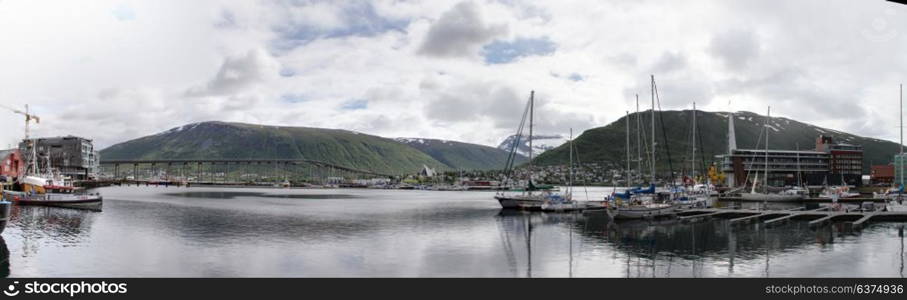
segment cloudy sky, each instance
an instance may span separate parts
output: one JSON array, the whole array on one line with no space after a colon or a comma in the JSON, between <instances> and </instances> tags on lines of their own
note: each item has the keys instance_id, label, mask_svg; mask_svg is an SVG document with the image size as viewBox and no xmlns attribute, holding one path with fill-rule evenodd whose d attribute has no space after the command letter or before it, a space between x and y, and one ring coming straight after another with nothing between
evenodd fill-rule
<instances>
[{"instance_id":1,"label":"cloudy sky","mask_svg":"<svg viewBox=\"0 0 907 300\"><path fill-rule=\"evenodd\" d=\"M43 120L33 131L39 136L72 134L94 138L99 148L193 122L218 120L277 125L341 128L390 137L429 137L495 145L514 131L531 89L537 96L537 131L564 134L572 127L576 132L610 123L635 106L634 94L649 100L649 74L655 74L664 109L699 108L712 111L745 110L763 113L769 104L775 114L861 135L897 140L898 84L907 80L907 6L879 0L765 1L554 1L477 0L439 1L380 0L370 1L80 1L0 0L0 104L21 108L27 103ZM22 136L22 118L5 111L0 119L0 148L17 142Z\"/></svg>"}]
</instances>

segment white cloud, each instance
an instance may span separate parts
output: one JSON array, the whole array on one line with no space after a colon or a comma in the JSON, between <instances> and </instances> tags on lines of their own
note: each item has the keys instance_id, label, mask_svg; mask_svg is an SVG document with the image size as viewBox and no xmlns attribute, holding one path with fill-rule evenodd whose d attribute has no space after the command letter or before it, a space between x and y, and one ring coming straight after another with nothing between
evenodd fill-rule
<instances>
[{"instance_id":1,"label":"white cloud","mask_svg":"<svg viewBox=\"0 0 907 300\"><path fill-rule=\"evenodd\" d=\"M423 43L419 50L422 54L439 57L458 57L475 55L480 47L497 37L507 33L507 27L503 24L488 24L479 6L475 2L465 1L456 5L446 12L431 26Z\"/></svg>"},{"instance_id":2,"label":"white cloud","mask_svg":"<svg viewBox=\"0 0 907 300\"><path fill-rule=\"evenodd\" d=\"M101 147L197 121L214 120L351 129L377 135L438 138L495 145L514 131L530 90L536 90L538 131L564 134L610 123L634 108L633 94L649 99L649 74L655 74L664 109L688 108L694 100L702 109L763 111L772 104L773 113L823 126L886 139L895 139L897 84L907 77L907 36L907 8L886 2L806 1L654 1L636 2L614 1L312 1L129 1L82 2L0 1L0 77L0 102L18 108L27 103L44 119L34 130L39 135L75 134L95 138ZM483 47L496 41L511 42L523 37L544 39L553 45L551 54L522 56L505 64L486 64L480 56ZM21 118L3 112L0 136L0 148L21 139ZM583 80L570 80L571 74L579 74Z\"/></svg>"}]
</instances>

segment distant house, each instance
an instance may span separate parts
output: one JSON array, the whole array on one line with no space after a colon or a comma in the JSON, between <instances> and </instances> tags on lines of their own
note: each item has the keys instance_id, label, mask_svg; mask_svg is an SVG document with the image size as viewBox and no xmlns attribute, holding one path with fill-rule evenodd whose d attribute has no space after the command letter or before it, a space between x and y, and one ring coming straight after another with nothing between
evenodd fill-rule
<instances>
[{"instance_id":1,"label":"distant house","mask_svg":"<svg viewBox=\"0 0 907 300\"><path fill-rule=\"evenodd\" d=\"M434 177L436 173L436 172L434 169L430 168L426 165L423 164L423 168L422 169L419 173L420 176L429 177Z\"/></svg>"}]
</instances>

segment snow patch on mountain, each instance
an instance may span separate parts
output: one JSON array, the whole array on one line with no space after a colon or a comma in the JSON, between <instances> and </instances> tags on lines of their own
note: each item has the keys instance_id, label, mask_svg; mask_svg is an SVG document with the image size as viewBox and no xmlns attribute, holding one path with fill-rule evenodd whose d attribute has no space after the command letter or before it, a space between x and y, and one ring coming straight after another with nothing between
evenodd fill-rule
<instances>
[{"instance_id":1,"label":"snow patch on mountain","mask_svg":"<svg viewBox=\"0 0 907 300\"><path fill-rule=\"evenodd\" d=\"M567 142L567 138L565 135L549 134L542 134L538 135L534 135L532 142L532 150L533 158L544 152L555 148ZM528 157L529 155L529 145L528 136L522 136L516 149L517 154ZM505 151L510 152L517 138L517 135L513 135L506 138L497 148Z\"/></svg>"}]
</instances>

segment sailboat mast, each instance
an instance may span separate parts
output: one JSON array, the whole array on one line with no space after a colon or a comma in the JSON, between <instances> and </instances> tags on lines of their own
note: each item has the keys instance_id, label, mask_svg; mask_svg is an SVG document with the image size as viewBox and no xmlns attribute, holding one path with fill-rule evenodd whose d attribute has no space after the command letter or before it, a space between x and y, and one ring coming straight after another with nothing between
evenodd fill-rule
<instances>
[{"instance_id":1,"label":"sailboat mast","mask_svg":"<svg viewBox=\"0 0 907 300\"><path fill-rule=\"evenodd\" d=\"M903 154L904 153L903 128L903 84L900 84L899 96L900 102L900 154Z\"/></svg>"},{"instance_id":2,"label":"sailboat mast","mask_svg":"<svg viewBox=\"0 0 907 300\"><path fill-rule=\"evenodd\" d=\"M570 150L569 159L569 174L568 193L572 192L570 190L572 186L574 178L573 163L573 139L572 128L570 128L570 137L569 152Z\"/></svg>"},{"instance_id":3,"label":"sailboat mast","mask_svg":"<svg viewBox=\"0 0 907 300\"><path fill-rule=\"evenodd\" d=\"M532 142L533 140L533 127L534 105L534 89L530 95L530 116L528 144L529 144L529 180L531 184L533 174L532 162L533 146Z\"/></svg>"},{"instance_id":4,"label":"sailboat mast","mask_svg":"<svg viewBox=\"0 0 907 300\"><path fill-rule=\"evenodd\" d=\"M768 167L768 145L769 127L768 123L770 119L770 107L769 105L767 112L765 125L764 127L766 140L765 147L765 172L764 183L767 187L768 181L768 172L769 174Z\"/></svg>"},{"instance_id":5,"label":"sailboat mast","mask_svg":"<svg viewBox=\"0 0 907 300\"><path fill-rule=\"evenodd\" d=\"M796 144L797 153L796 157L797 161L797 180L798 180L797 184L798 186L802 186L802 178L801 173L802 175L801 168L799 154L800 149L799 147L799 143Z\"/></svg>"},{"instance_id":6,"label":"sailboat mast","mask_svg":"<svg viewBox=\"0 0 907 300\"><path fill-rule=\"evenodd\" d=\"M655 143L655 88L654 75L651 75L651 94L652 108L651 117L652 145L651 162L650 160L651 166L651 184L655 184L655 152L656 148Z\"/></svg>"},{"instance_id":7,"label":"sailboat mast","mask_svg":"<svg viewBox=\"0 0 907 300\"><path fill-rule=\"evenodd\" d=\"M696 102L693 102L693 161L689 164L691 164L690 173L694 179L695 177L696 179Z\"/></svg>"},{"instance_id":8,"label":"sailboat mast","mask_svg":"<svg viewBox=\"0 0 907 300\"><path fill-rule=\"evenodd\" d=\"M632 186L631 180L630 165L630 126L629 111L627 111L626 114L626 141L627 169L626 167L627 187Z\"/></svg>"},{"instance_id":9,"label":"sailboat mast","mask_svg":"<svg viewBox=\"0 0 907 300\"><path fill-rule=\"evenodd\" d=\"M636 130L637 136L636 146L637 152L637 171L641 174L643 173L642 164L641 165L642 160L641 153L641 115L639 111L639 98L637 93L636 95L636 120L637 126Z\"/></svg>"}]
</instances>

